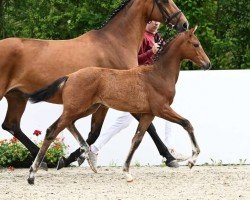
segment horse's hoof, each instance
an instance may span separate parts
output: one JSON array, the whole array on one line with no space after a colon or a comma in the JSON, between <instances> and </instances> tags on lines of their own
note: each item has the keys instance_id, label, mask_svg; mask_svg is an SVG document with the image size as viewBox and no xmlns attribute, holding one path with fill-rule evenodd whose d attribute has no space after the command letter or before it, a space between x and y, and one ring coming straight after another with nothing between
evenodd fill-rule
<instances>
[{"instance_id":1,"label":"horse's hoof","mask_svg":"<svg viewBox=\"0 0 250 200\"><path fill-rule=\"evenodd\" d=\"M48 168L47 163L43 162L41 162L40 167L42 169L46 171L48 171Z\"/></svg>"},{"instance_id":2,"label":"horse's hoof","mask_svg":"<svg viewBox=\"0 0 250 200\"><path fill-rule=\"evenodd\" d=\"M190 169L194 166L194 162L192 161L188 161L188 166Z\"/></svg>"},{"instance_id":3,"label":"horse's hoof","mask_svg":"<svg viewBox=\"0 0 250 200\"><path fill-rule=\"evenodd\" d=\"M127 173L126 174L126 181L129 182L133 182L133 178L131 174Z\"/></svg>"},{"instance_id":4,"label":"horse's hoof","mask_svg":"<svg viewBox=\"0 0 250 200\"><path fill-rule=\"evenodd\" d=\"M176 160L172 160L172 161L168 163L166 161L166 165L169 167L174 168L178 168L179 166L178 162Z\"/></svg>"},{"instance_id":5,"label":"horse's hoof","mask_svg":"<svg viewBox=\"0 0 250 200\"><path fill-rule=\"evenodd\" d=\"M34 177L32 178L28 178L27 180L30 185L34 185Z\"/></svg>"},{"instance_id":6,"label":"horse's hoof","mask_svg":"<svg viewBox=\"0 0 250 200\"><path fill-rule=\"evenodd\" d=\"M63 156L59 159L57 166L57 170L59 170L65 167L65 162L66 158Z\"/></svg>"},{"instance_id":7,"label":"horse's hoof","mask_svg":"<svg viewBox=\"0 0 250 200\"><path fill-rule=\"evenodd\" d=\"M80 156L80 157L77 158L78 166L79 166L85 161L85 157Z\"/></svg>"}]
</instances>

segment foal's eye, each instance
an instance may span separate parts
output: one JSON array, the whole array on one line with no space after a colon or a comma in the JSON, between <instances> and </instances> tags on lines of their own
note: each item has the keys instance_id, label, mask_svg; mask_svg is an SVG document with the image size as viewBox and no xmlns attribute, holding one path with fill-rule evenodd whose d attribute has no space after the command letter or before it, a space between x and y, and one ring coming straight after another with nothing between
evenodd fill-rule
<instances>
[{"instance_id":1,"label":"foal's eye","mask_svg":"<svg viewBox=\"0 0 250 200\"><path fill-rule=\"evenodd\" d=\"M196 48L200 47L199 46L199 44L198 45L197 43L192 45Z\"/></svg>"}]
</instances>

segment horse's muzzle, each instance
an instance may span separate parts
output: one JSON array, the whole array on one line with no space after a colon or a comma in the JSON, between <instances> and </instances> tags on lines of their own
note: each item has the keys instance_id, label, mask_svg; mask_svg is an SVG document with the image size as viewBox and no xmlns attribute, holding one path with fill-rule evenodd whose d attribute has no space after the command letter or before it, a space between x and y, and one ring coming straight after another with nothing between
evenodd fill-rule
<instances>
[{"instance_id":1,"label":"horse's muzzle","mask_svg":"<svg viewBox=\"0 0 250 200\"><path fill-rule=\"evenodd\" d=\"M202 66L202 69L207 70L211 69L212 66L210 62Z\"/></svg>"},{"instance_id":2,"label":"horse's muzzle","mask_svg":"<svg viewBox=\"0 0 250 200\"><path fill-rule=\"evenodd\" d=\"M187 31L189 27L189 23L188 22L184 22L182 25L181 23L174 25L167 25L170 27L176 29L179 33L182 32Z\"/></svg>"}]
</instances>

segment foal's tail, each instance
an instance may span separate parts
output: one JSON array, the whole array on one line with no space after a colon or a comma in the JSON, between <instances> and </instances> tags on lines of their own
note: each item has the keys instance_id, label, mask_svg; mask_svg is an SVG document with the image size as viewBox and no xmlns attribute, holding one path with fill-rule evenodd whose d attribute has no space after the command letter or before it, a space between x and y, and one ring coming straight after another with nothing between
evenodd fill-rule
<instances>
[{"instance_id":1,"label":"foal's tail","mask_svg":"<svg viewBox=\"0 0 250 200\"><path fill-rule=\"evenodd\" d=\"M51 84L46 86L45 87L38 90L31 94L27 94L27 96L32 103L37 103L43 101L45 101L49 99L54 96L61 86L66 82L69 77L67 76L65 76L58 79Z\"/></svg>"}]
</instances>

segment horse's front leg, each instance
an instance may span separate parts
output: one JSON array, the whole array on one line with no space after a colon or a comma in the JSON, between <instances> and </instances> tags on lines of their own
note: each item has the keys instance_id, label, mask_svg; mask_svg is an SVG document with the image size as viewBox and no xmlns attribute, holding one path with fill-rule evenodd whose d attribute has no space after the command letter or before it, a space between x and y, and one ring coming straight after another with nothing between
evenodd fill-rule
<instances>
[{"instance_id":1,"label":"horse's front leg","mask_svg":"<svg viewBox=\"0 0 250 200\"><path fill-rule=\"evenodd\" d=\"M100 106L96 112L92 114L91 126L91 130L86 141L89 145L93 144L97 139L99 137L104 120L108 110L108 108L104 106ZM85 159L85 157L80 155L82 154L81 148L79 148L72 153L71 153L69 157L67 158L62 157L59 161L57 167L58 170L64 167L66 167L71 163L77 160L79 165L83 163ZM69 129L72 134L74 134L74 128L69 128Z\"/></svg>"},{"instance_id":2,"label":"horse's front leg","mask_svg":"<svg viewBox=\"0 0 250 200\"><path fill-rule=\"evenodd\" d=\"M180 125L188 132L192 145L192 156L188 161L188 165L191 169L193 167L195 163L200 152L200 149L195 137L194 132L194 130L190 122L186 119L181 116L174 111L170 106L166 105L165 105L163 109L160 112L160 113L159 117L163 118L169 121L176 123Z\"/></svg>"},{"instance_id":3,"label":"horse's front leg","mask_svg":"<svg viewBox=\"0 0 250 200\"><path fill-rule=\"evenodd\" d=\"M150 135L154 142L161 156L163 156L166 160L165 162L168 167L172 167L175 168L179 167L179 165L175 158L171 155L168 149L164 143L162 141L158 135L155 128L153 124L151 123L148 128L147 131ZM133 114L131 113L135 119L136 118L138 121L140 120L140 116L137 114Z\"/></svg>"},{"instance_id":4,"label":"horse's front leg","mask_svg":"<svg viewBox=\"0 0 250 200\"><path fill-rule=\"evenodd\" d=\"M133 181L133 177L132 176L129 172L129 167L134 153L136 149L137 149L141 142L144 135L150 124L154 118L154 116L149 114L143 114L140 118L139 124L136 132L132 140L132 142L130 150L124 165L123 170L126 174L127 183Z\"/></svg>"}]
</instances>

